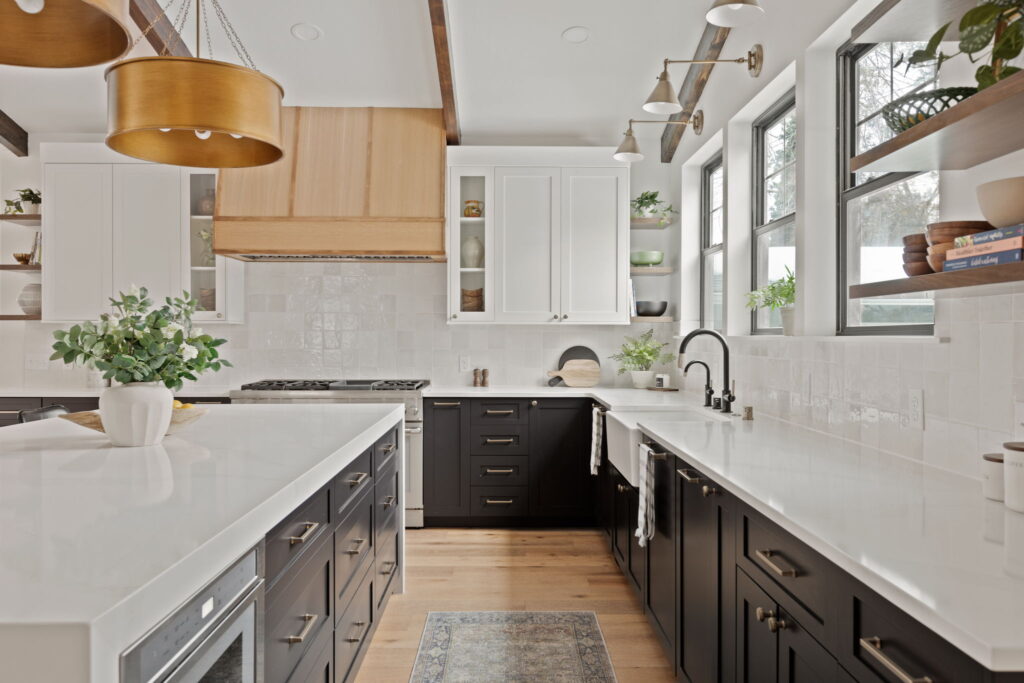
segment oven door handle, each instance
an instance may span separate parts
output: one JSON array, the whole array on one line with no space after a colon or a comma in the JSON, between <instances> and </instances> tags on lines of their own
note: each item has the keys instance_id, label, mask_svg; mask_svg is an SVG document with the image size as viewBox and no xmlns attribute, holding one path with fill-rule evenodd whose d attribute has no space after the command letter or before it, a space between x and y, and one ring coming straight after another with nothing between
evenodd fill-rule
<instances>
[{"instance_id":1,"label":"oven door handle","mask_svg":"<svg viewBox=\"0 0 1024 683\"><path fill-rule=\"evenodd\" d=\"M423 433L423 427L415 427L411 428L407 426L404 431L408 435L415 435Z\"/></svg>"}]
</instances>

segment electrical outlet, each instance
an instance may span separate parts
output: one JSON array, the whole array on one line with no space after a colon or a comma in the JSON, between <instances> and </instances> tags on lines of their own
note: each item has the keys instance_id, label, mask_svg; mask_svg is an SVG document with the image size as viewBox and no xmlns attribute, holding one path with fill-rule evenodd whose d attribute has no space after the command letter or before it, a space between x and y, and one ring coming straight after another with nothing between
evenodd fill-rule
<instances>
[{"instance_id":1,"label":"electrical outlet","mask_svg":"<svg viewBox=\"0 0 1024 683\"><path fill-rule=\"evenodd\" d=\"M908 391L909 405L909 420L910 426L915 427L920 430L924 430L924 393L922 389L912 389Z\"/></svg>"},{"instance_id":2,"label":"electrical outlet","mask_svg":"<svg viewBox=\"0 0 1024 683\"><path fill-rule=\"evenodd\" d=\"M459 355L459 372L468 372L472 370L471 365L471 360L470 356L466 355Z\"/></svg>"}]
</instances>

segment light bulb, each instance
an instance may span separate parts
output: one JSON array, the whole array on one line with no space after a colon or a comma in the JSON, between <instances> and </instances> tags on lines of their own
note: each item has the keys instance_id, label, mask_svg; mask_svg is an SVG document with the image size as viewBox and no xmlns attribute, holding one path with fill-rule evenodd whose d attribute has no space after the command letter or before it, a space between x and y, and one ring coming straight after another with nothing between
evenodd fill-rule
<instances>
[{"instance_id":1,"label":"light bulb","mask_svg":"<svg viewBox=\"0 0 1024 683\"><path fill-rule=\"evenodd\" d=\"M172 131L171 130L171 128L160 128L159 130L164 133Z\"/></svg>"},{"instance_id":2,"label":"light bulb","mask_svg":"<svg viewBox=\"0 0 1024 683\"><path fill-rule=\"evenodd\" d=\"M194 132L197 138L201 140L208 140L211 136L211 131L205 130L195 130Z\"/></svg>"},{"instance_id":3,"label":"light bulb","mask_svg":"<svg viewBox=\"0 0 1024 683\"><path fill-rule=\"evenodd\" d=\"M15 0L16 3L22 11L31 14L36 14L40 12L44 9L45 0Z\"/></svg>"},{"instance_id":4,"label":"light bulb","mask_svg":"<svg viewBox=\"0 0 1024 683\"><path fill-rule=\"evenodd\" d=\"M237 134L236 134L230 134L231 137L235 139L241 139L245 136Z\"/></svg>"}]
</instances>

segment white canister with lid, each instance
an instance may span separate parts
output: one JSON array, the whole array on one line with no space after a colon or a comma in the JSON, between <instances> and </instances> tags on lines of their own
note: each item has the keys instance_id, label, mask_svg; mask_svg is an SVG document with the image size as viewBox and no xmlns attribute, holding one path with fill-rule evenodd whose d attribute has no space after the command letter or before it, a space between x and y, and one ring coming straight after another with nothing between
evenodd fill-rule
<instances>
[{"instance_id":1,"label":"white canister with lid","mask_svg":"<svg viewBox=\"0 0 1024 683\"><path fill-rule=\"evenodd\" d=\"M995 501L1004 501L1004 455L1000 453L983 454L982 475L983 494L985 498Z\"/></svg>"},{"instance_id":2,"label":"white canister with lid","mask_svg":"<svg viewBox=\"0 0 1024 683\"><path fill-rule=\"evenodd\" d=\"M1024 512L1024 442L1009 442L1004 444L1004 501L1007 508L1019 512Z\"/></svg>"}]
</instances>

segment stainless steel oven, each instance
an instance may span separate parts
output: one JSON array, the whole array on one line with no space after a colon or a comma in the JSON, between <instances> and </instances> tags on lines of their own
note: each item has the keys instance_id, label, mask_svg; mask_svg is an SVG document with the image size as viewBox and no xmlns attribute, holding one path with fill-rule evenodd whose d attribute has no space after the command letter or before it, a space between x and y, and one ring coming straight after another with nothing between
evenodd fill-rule
<instances>
[{"instance_id":1,"label":"stainless steel oven","mask_svg":"<svg viewBox=\"0 0 1024 683\"><path fill-rule=\"evenodd\" d=\"M264 584L260 567L260 553L254 548L151 630L121 656L121 683L263 683L263 612Z\"/></svg>"}]
</instances>

